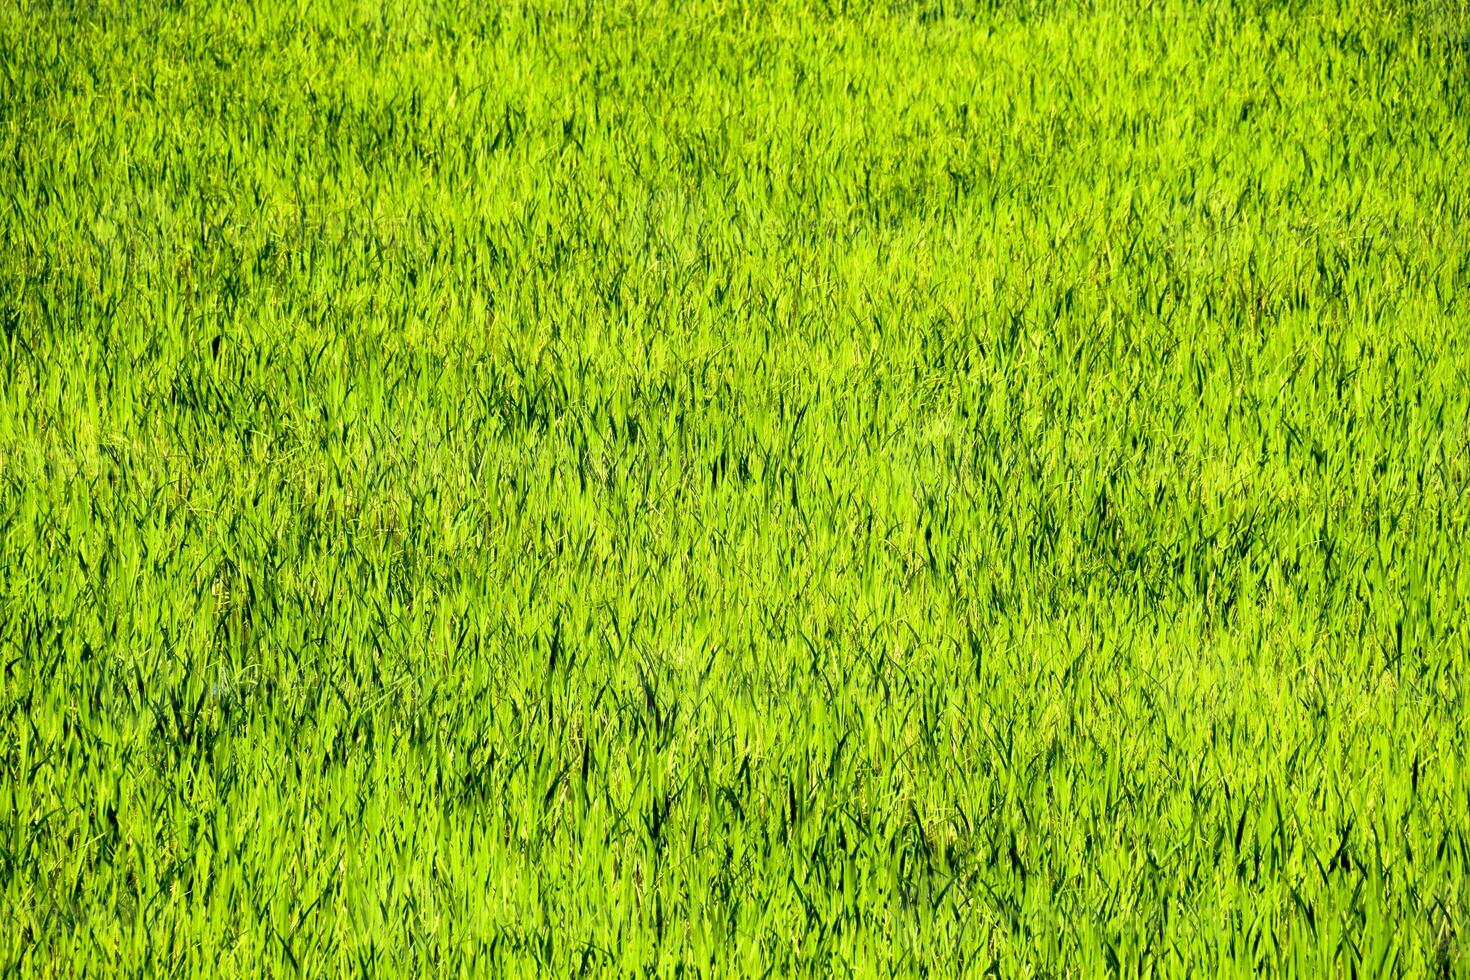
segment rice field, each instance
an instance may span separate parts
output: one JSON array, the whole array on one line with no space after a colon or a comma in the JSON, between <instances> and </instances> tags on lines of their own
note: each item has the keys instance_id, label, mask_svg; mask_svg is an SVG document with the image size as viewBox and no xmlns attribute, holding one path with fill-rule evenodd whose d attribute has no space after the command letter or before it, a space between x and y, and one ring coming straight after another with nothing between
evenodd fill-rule
<instances>
[{"instance_id":1,"label":"rice field","mask_svg":"<svg viewBox=\"0 0 1470 980\"><path fill-rule=\"evenodd\" d=\"M7 976L1470 976L1470 29L1460 0L490 0L164 0L0 0L0 972Z\"/></svg>"}]
</instances>

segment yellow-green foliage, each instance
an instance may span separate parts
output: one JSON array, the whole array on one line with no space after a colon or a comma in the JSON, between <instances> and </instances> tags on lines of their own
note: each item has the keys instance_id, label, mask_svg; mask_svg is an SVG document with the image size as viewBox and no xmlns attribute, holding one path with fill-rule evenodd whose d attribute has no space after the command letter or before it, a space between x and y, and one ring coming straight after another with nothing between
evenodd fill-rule
<instances>
[{"instance_id":1,"label":"yellow-green foliage","mask_svg":"<svg viewBox=\"0 0 1470 980\"><path fill-rule=\"evenodd\" d=\"M0 0L0 971L7 975L777 975L1466 975L1470 962L1470 677L1470 29L1456 0L475 2Z\"/></svg>"}]
</instances>

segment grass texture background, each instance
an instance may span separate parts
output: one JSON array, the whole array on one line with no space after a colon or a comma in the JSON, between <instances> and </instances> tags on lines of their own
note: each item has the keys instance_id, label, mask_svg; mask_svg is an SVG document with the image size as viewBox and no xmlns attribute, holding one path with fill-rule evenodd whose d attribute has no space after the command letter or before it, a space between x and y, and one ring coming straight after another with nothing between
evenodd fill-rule
<instances>
[{"instance_id":1,"label":"grass texture background","mask_svg":"<svg viewBox=\"0 0 1470 980\"><path fill-rule=\"evenodd\" d=\"M1469 970L1470 309L1470 30L1453 1L640 2L0 2L0 968L8 975L1121 975L1466 976Z\"/></svg>"}]
</instances>

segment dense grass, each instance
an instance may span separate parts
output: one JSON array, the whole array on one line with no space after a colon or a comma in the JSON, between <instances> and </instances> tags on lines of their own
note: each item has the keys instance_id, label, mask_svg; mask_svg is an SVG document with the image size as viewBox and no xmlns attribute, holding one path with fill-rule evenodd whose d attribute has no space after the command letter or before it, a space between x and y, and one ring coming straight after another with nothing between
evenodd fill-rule
<instances>
[{"instance_id":1,"label":"dense grass","mask_svg":"<svg viewBox=\"0 0 1470 980\"><path fill-rule=\"evenodd\" d=\"M1454 2L766 3L44 3L0 1L0 972L238 974L762 973L1467 975L1470 971L1470 560L1470 32Z\"/></svg>"}]
</instances>

